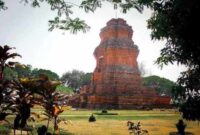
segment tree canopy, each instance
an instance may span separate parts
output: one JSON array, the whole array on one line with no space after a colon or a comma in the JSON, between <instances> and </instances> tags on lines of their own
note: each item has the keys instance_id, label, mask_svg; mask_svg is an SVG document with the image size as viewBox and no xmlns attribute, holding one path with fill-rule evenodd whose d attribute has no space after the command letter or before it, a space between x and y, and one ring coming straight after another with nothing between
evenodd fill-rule
<instances>
[{"instance_id":1,"label":"tree canopy","mask_svg":"<svg viewBox=\"0 0 200 135\"><path fill-rule=\"evenodd\" d=\"M24 65L16 64L18 65L14 65L16 66L12 68L7 67L6 69L5 67L4 74L4 79L9 80L13 79L13 77L24 78L24 77L29 78L37 78L41 75L39 74L44 74L51 80L59 80L59 76L54 72L50 70L42 69L34 68L33 69L31 65Z\"/></svg>"},{"instance_id":2,"label":"tree canopy","mask_svg":"<svg viewBox=\"0 0 200 135\"><path fill-rule=\"evenodd\" d=\"M156 62L162 66L170 63L174 63L183 64L187 67L187 71L183 72L178 80L179 85L183 87L185 91L184 101L181 109L180 109L183 114L183 117L187 119L193 120L197 119L195 120L199 120L199 116L193 113L200 109L197 105L200 104L200 92L199 94L200 86L200 54L199 56L200 48L200 44L198 34L200 21L197 18L200 7L198 0L189 1L187 0L165 0L161 1L154 1L152 7L154 13L152 17L148 21L148 28L152 30L151 34L152 38L158 40L165 39L166 41L165 47L161 51L160 56ZM190 108L197 109L195 111ZM182 91L180 94L182 95Z\"/></svg>"},{"instance_id":3,"label":"tree canopy","mask_svg":"<svg viewBox=\"0 0 200 135\"><path fill-rule=\"evenodd\" d=\"M155 88L158 94L161 95L166 95L171 96L173 95L172 90L173 87L177 85L173 82L165 78L162 78L158 76L153 75L155 76L151 76L145 77L143 78L143 82L144 86L151 87L151 88Z\"/></svg>"},{"instance_id":4,"label":"tree canopy","mask_svg":"<svg viewBox=\"0 0 200 135\"><path fill-rule=\"evenodd\" d=\"M51 80L59 80L59 78L58 74L50 70L42 69L34 68L31 73L32 76L35 77L39 77L40 74L46 74L44 75L49 76L47 77Z\"/></svg>"},{"instance_id":5,"label":"tree canopy","mask_svg":"<svg viewBox=\"0 0 200 135\"><path fill-rule=\"evenodd\" d=\"M67 72L62 75L61 80L64 85L72 88L74 91L75 92L79 91L82 86L84 85L88 85L90 82L91 77L91 73L85 73L82 71L77 70L73 69L75 70L69 71Z\"/></svg>"},{"instance_id":6,"label":"tree canopy","mask_svg":"<svg viewBox=\"0 0 200 135\"><path fill-rule=\"evenodd\" d=\"M113 4L114 9L118 8L119 7L121 8L123 13L126 13L129 9L134 8L138 10L140 12L142 12L144 6L142 3L144 2L145 4L153 0L140 0L126 1L122 2L122 0L82 0L78 1L62 0L19 0L19 2L24 4L28 4L35 8L41 7L42 3L47 3L52 11L57 13L55 17L53 19L49 20L49 31L51 31L56 28L62 30L67 30L73 33L77 33L79 31L87 32L90 28L85 21L80 19L80 17L72 17L74 12L73 7L77 7L81 9L83 9L83 11L87 13L89 12L93 12L98 8L100 8L105 1ZM0 10L5 10L10 8L6 6L5 0L0 0Z\"/></svg>"}]
</instances>

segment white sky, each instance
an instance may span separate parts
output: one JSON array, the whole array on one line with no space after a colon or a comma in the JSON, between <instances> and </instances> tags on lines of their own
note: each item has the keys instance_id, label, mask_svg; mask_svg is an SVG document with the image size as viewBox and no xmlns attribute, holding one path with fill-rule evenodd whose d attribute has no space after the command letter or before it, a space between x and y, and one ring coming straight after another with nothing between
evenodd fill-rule
<instances>
[{"instance_id":1,"label":"white sky","mask_svg":"<svg viewBox=\"0 0 200 135\"><path fill-rule=\"evenodd\" d=\"M162 70L158 68L158 66L153 63L159 55L160 49L164 46L164 42L152 41L150 37L151 31L147 29L147 25L146 21L151 15L151 10L144 10L143 14L138 13L136 10L132 10L126 14L123 14L119 11L114 11L112 5L108 4L104 5L94 13L85 13L81 10L77 8L74 9L74 17L78 16L82 19L86 20L86 23L91 26L90 31L84 34L81 32L75 35L73 35L68 32L63 32L59 30L55 30L52 32L48 32L48 20L54 17L55 13L51 12L47 4L42 4L40 8L30 8L30 5L20 4L18 0L6 0L6 5L8 6L8 10L4 11L0 11L0 45L4 45L6 44L13 47L16 47L16 51L23 56L18 60L22 63L31 65L35 68L40 68L49 69L55 72L61 76L64 72L69 71L75 69L81 70L85 72L93 72L96 63L93 54L94 49L99 45L100 41L99 35L100 29L104 27L109 20L116 17L125 19L129 25L133 28L134 32L133 36L133 40L140 50L138 61L139 63L143 63L148 74L149 75L156 75L167 78L175 82L178 77L181 70L182 72L185 67L181 66L172 65L164 67Z\"/></svg>"}]
</instances>

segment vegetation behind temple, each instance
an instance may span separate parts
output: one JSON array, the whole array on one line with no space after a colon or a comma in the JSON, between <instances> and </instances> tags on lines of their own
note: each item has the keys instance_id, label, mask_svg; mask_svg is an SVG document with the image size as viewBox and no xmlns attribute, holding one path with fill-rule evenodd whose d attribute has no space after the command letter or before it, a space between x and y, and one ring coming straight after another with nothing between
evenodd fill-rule
<instances>
[{"instance_id":1,"label":"vegetation behind temple","mask_svg":"<svg viewBox=\"0 0 200 135\"><path fill-rule=\"evenodd\" d=\"M153 76L144 77L143 80L143 82L144 86L151 87L151 88L155 88L158 94L159 92L159 95L167 95L171 96L173 94L172 92L172 88L177 85L172 81L169 80L165 78L162 78L158 76L153 75Z\"/></svg>"},{"instance_id":2,"label":"vegetation behind temple","mask_svg":"<svg viewBox=\"0 0 200 135\"><path fill-rule=\"evenodd\" d=\"M50 80L59 80L59 76L54 72L50 70L34 68L33 69L31 65L24 65L26 66L21 67L23 66L16 66L16 67L12 69L7 67L4 71L4 79L7 80L11 80L14 78L12 77L16 77L23 78L21 77L34 78L38 78L40 74L44 74L48 76ZM57 86L56 90L66 93L71 94L69 93L73 93L73 89L69 87L66 87L62 85L58 85L60 86Z\"/></svg>"},{"instance_id":3,"label":"vegetation behind temple","mask_svg":"<svg viewBox=\"0 0 200 135\"><path fill-rule=\"evenodd\" d=\"M22 66L20 65L13 68L14 69L7 68L5 69L4 74L5 74L4 78L7 80L13 79L12 78L13 76L20 77L18 78L27 77L37 77L35 78L39 77L40 74L44 74L48 76L50 78L48 79L55 80L59 80L59 76L54 72L50 70L42 69L34 68L33 69L31 65L26 65Z\"/></svg>"},{"instance_id":4,"label":"vegetation behind temple","mask_svg":"<svg viewBox=\"0 0 200 135\"><path fill-rule=\"evenodd\" d=\"M71 71L69 71L63 74L62 78L61 76L61 81L68 86L69 86L76 91L80 91L79 90L83 85L87 85L90 84L90 81L92 73L84 73L83 71L73 70ZM173 95L172 90L173 87L177 85L172 81L169 80L165 78L162 78L158 76L152 75L154 76L143 77L143 82L144 86L148 87L155 88L158 94L161 95L167 95L171 96Z\"/></svg>"},{"instance_id":5,"label":"vegetation behind temple","mask_svg":"<svg viewBox=\"0 0 200 135\"><path fill-rule=\"evenodd\" d=\"M67 93L71 93L79 91L79 90L83 85L87 85L90 84L90 81L92 73L86 73L82 71L76 70L71 70L73 71L68 71L62 75L62 76L60 79L62 81L63 85L59 85L57 88L57 90ZM27 65L24 67L20 67L20 66L13 68L15 69L6 68L4 72L5 72L5 79L7 80L11 80L13 76L20 77L38 77L41 73L46 75L52 80L59 80L59 77L56 73L50 70L34 68L33 69L31 65ZM155 88L159 95L172 95L172 87L176 85L175 83L165 78L162 78L158 76L152 75L154 76L143 77L143 82L144 86L148 87Z\"/></svg>"}]
</instances>

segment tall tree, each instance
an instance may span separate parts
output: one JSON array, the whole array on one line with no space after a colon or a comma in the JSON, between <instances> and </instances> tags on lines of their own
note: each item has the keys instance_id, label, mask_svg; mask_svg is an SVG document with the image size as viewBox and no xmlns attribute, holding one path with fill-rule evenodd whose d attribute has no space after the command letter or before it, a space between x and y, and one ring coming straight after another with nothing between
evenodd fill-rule
<instances>
[{"instance_id":1,"label":"tall tree","mask_svg":"<svg viewBox=\"0 0 200 135\"><path fill-rule=\"evenodd\" d=\"M82 71L77 70L73 69L75 70L69 71L67 72L62 75L61 80L64 85L70 87L75 91L73 92L79 91L80 88L84 85L88 85L90 82L91 77L91 73L85 73Z\"/></svg>"},{"instance_id":2,"label":"tall tree","mask_svg":"<svg viewBox=\"0 0 200 135\"><path fill-rule=\"evenodd\" d=\"M200 54L199 56L200 48L200 40L198 34L197 34L200 28L200 20L197 19L199 8L200 10L200 5L198 0L194 0L190 1L186 0L164 0L162 1L154 1L152 5L154 12L153 16L148 20L148 26L152 31L151 35L152 39L156 39L158 40L162 39L166 39L166 45L161 51L160 57L157 59L157 63L161 65L161 66L166 65L170 63L174 63L183 64L187 67L187 71L183 72L178 80L179 85L183 87L185 91L184 102L180 110L183 112L183 117L190 120L200 120L200 115L195 114L200 110L200 92L199 94L200 86Z\"/></svg>"},{"instance_id":3,"label":"tall tree","mask_svg":"<svg viewBox=\"0 0 200 135\"><path fill-rule=\"evenodd\" d=\"M74 91L78 91L81 86L81 79L84 74L84 72L77 70L71 70L73 71L69 71L63 74L61 78L61 82L62 81L64 85L68 86L74 89Z\"/></svg>"}]
</instances>

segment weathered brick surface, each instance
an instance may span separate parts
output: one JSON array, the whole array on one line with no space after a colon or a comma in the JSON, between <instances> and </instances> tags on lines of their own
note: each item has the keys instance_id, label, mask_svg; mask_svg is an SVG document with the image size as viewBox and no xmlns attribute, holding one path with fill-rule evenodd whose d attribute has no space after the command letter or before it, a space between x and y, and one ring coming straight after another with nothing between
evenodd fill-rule
<instances>
[{"instance_id":1,"label":"weathered brick surface","mask_svg":"<svg viewBox=\"0 0 200 135\"><path fill-rule=\"evenodd\" d=\"M137 57L139 52L138 47L134 43L132 39L133 31L131 27L127 24L125 20L121 19L111 19L107 24L107 26L102 29L100 33L101 43L95 48L94 54L96 61L96 67L92 76L91 84L82 88L79 95L75 99L71 100L73 105L73 100L76 100L76 105L78 103L80 107L93 108L112 108L127 109L148 107L157 106L155 105L164 106L169 105L170 97L159 97L156 93L154 89L146 88L142 86L142 82L139 70L138 69Z\"/></svg>"}]
</instances>

